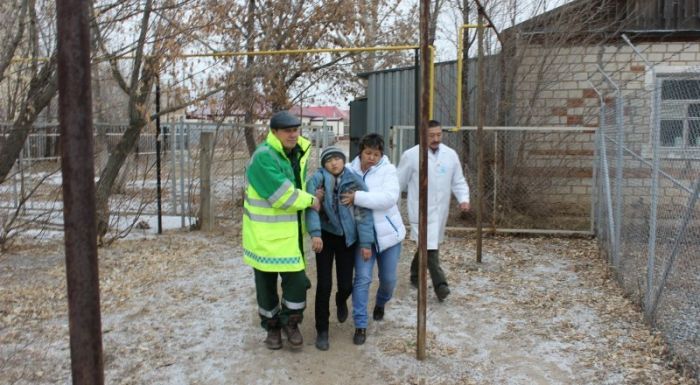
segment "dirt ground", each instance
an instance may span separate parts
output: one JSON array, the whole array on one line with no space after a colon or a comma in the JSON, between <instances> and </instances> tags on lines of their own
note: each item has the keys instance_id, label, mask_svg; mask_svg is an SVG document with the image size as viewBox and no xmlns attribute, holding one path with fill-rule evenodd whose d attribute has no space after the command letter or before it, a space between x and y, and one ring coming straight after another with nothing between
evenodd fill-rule
<instances>
[{"instance_id":1,"label":"dirt ground","mask_svg":"<svg viewBox=\"0 0 700 385\"><path fill-rule=\"evenodd\" d=\"M408 270L415 245L406 240L399 268L399 283L383 322L370 321L366 345L352 345L353 319L339 325L331 307L330 350L323 353L314 347L313 309L315 284L315 260L309 257L308 273L314 286L310 291L302 330L306 344L300 352L267 350L262 343L266 333L259 327L252 270L242 263L237 227L229 224L213 234L174 231L161 235L121 241L100 251L102 318L106 384L331 384L335 383L394 384L698 384L672 367L663 341L644 324L639 310L627 300L596 253L595 241L576 239L505 237L484 239L484 262L476 265L473 240L468 237L450 237L441 249L441 259L449 278L452 294L444 303L438 302L430 287L428 295L427 330L427 360L415 360L417 291L408 284ZM18 243L11 251L0 255L0 384L69 384L70 374L64 258L61 240L44 243Z\"/></svg>"}]
</instances>

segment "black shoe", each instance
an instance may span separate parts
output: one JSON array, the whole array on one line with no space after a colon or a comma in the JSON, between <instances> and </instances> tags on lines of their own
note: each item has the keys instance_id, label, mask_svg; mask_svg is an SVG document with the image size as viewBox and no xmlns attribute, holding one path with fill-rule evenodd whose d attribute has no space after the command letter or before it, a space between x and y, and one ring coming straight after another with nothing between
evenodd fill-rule
<instances>
[{"instance_id":1,"label":"black shoe","mask_svg":"<svg viewBox=\"0 0 700 385\"><path fill-rule=\"evenodd\" d=\"M348 309L346 301L341 302L343 303L337 303L337 316L339 323L342 323L346 321L348 317Z\"/></svg>"},{"instance_id":2,"label":"black shoe","mask_svg":"<svg viewBox=\"0 0 700 385\"><path fill-rule=\"evenodd\" d=\"M384 307L382 306L375 306L373 312L373 318L375 321L379 321L383 320L384 316Z\"/></svg>"},{"instance_id":3,"label":"black shoe","mask_svg":"<svg viewBox=\"0 0 700 385\"><path fill-rule=\"evenodd\" d=\"M318 333L315 344L316 348L320 350L325 351L329 349L329 336L328 331L320 331L322 332L318 332Z\"/></svg>"},{"instance_id":4,"label":"black shoe","mask_svg":"<svg viewBox=\"0 0 700 385\"><path fill-rule=\"evenodd\" d=\"M356 328L355 331L353 338L353 343L356 345L361 345L365 343L366 337L366 329L362 328Z\"/></svg>"},{"instance_id":5,"label":"black shoe","mask_svg":"<svg viewBox=\"0 0 700 385\"><path fill-rule=\"evenodd\" d=\"M438 286L436 290L436 294L440 302L444 301L450 293L449 286L445 283L443 283Z\"/></svg>"}]
</instances>

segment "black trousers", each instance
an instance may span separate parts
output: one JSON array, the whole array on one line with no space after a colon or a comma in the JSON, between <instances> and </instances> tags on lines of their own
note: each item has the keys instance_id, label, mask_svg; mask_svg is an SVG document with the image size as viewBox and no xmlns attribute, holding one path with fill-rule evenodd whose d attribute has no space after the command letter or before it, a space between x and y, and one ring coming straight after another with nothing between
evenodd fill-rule
<instances>
[{"instance_id":1,"label":"black trousers","mask_svg":"<svg viewBox=\"0 0 700 385\"><path fill-rule=\"evenodd\" d=\"M356 247L356 243L347 248L344 236L339 236L323 231L322 232L323 250L316 254L317 266L317 279L315 309L315 324L317 332L328 331L329 325L329 303L333 280L332 276L333 264L334 258L336 262L337 291L335 299L336 305L345 303L352 293L352 289L354 262L354 255Z\"/></svg>"},{"instance_id":2,"label":"black trousers","mask_svg":"<svg viewBox=\"0 0 700 385\"><path fill-rule=\"evenodd\" d=\"M428 269L433 285L433 289L436 290L442 284L447 284L445 274L440 266L439 257L439 250L428 250ZM410 271L410 276L411 282L418 282L418 252L417 250L412 261Z\"/></svg>"}]
</instances>

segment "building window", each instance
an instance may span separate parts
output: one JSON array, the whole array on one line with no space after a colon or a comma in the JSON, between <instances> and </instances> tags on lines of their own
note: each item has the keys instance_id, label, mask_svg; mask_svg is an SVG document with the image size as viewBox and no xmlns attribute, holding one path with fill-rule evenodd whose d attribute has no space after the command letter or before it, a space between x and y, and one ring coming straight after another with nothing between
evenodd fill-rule
<instances>
[{"instance_id":1,"label":"building window","mask_svg":"<svg viewBox=\"0 0 700 385\"><path fill-rule=\"evenodd\" d=\"M660 146L678 149L700 149L700 75L693 74L695 78L689 78L688 74L684 74L684 78L660 77L661 87Z\"/></svg>"}]
</instances>

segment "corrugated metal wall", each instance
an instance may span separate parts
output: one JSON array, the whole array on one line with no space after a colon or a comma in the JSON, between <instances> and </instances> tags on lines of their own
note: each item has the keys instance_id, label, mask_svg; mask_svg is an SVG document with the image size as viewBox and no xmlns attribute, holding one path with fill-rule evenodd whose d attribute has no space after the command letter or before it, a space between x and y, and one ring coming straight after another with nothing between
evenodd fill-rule
<instances>
[{"instance_id":1,"label":"corrugated metal wall","mask_svg":"<svg viewBox=\"0 0 700 385\"><path fill-rule=\"evenodd\" d=\"M415 87L414 68L408 68L377 72L366 75L368 80L367 97L367 133L380 133L388 143L391 125L415 125ZM433 118L440 121L444 127L454 126L456 113L456 102L457 66L455 61L438 63L435 67L435 88ZM491 57L487 66L489 70L489 79L486 86L488 98L496 96L501 74L496 68L498 64L497 57ZM469 65L469 76L468 83L470 91L469 116L475 116L477 102L475 89L477 66L476 60L471 60L464 65Z\"/></svg>"}]
</instances>

